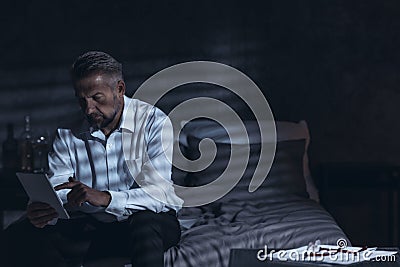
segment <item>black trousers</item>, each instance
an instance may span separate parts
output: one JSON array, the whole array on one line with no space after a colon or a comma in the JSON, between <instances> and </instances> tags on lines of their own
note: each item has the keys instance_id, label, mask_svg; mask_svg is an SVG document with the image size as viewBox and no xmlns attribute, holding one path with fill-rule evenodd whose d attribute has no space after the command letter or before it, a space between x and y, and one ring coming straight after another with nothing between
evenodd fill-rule
<instances>
[{"instance_id":1,"label":"black trousers","mask_svg":"<svg viewBox=\"0 0 400 267\"><path fill-rule=\"evenodd\" d=\"M180 239L180 227L174 211L163 213L155 213L151 211L139 211L130 216L128 220L122 222L104 223L98 221L89 216L77 219L59 220L55 226L49 225L41 229L34 227L28 220L24 220L9 227L4 233L2 240L2 251L5 255L7 267L34 266L47 267L61 267L72 266L82 261L89 261L95 259L119 256L125 257L129 256L133 267L159 267L164 266L164 251L178 243Z\"/></svg>"}]
</instances>

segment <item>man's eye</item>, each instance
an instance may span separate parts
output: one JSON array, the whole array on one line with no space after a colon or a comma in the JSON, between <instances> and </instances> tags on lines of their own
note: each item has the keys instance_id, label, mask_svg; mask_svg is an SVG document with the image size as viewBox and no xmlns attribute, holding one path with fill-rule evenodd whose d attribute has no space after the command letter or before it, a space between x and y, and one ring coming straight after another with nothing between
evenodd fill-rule
<instances>
[{"instance_id":1,"label":"man's eye","mask_svg":"<svg viewBox=\"0 0 400 267\"><path fill-rule=\"evenodd\" d=\"M93 100L98 101L100 101L103 97L100 95L95 95L94 97L93 95Z\"/></svg>"}]
</instances>

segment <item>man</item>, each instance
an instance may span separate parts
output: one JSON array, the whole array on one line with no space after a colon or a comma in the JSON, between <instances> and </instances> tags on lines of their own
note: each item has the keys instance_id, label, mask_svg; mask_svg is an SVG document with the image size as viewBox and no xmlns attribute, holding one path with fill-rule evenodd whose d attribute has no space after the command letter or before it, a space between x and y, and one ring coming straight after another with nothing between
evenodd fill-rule
<instances>
[{"instance_id":1,"label":"man","mask_svg":"<svg viewBox=\"0 0 400 267\"><path fill-rule=\"evenodd\" d=\"M6 234L9 242L20 248L13 258L17 266L67 266L67 253L72 251L73 246L64 246L63 250L55 240L62 239L65 243L74 245L78 240L87 239L91 241L85 257L86 261L99 256L106 257L121 254L129 254L133 267L154 266L163 266L163 254L165 250L177 244L180 238L180 226L175 216L183 201L175 195L171 180L171 162L167 159L172 157L172 129L168 117L155 107L141 101L125 97L125 85L122 72L122 65L109 55L102 52L88 52L78 57L72 66L71 74L76 96L87 121L79 128L62 128L58 129L49 158L50 180L63 202L72 215L72 219L68 220L57 219L58 215L52 207L44 203L30 203L27 208L27 220L12 226ZM26 241L11 239L12 233L23 233ZM170 138L161 138L161 134L167 134ZM21 249L21 244L30 249Z\"/></svg>"}]
</instances>

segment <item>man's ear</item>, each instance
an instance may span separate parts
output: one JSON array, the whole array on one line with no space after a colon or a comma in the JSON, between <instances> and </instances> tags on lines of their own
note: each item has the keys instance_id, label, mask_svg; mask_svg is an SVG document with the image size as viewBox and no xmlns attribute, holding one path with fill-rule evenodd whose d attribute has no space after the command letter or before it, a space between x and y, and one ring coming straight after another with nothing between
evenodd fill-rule
<instances>
[{"instance_id":1,"label":"man's ear","mask_svg":"<svg viewBox=\"0 0 400 267\"><path fill-rule=\"evenodd\" d=\"M125 84L123 80L119 80L117 84L117 91L118 95L123 96L125 94L125 90L126 88Z\"/></svg>"}]
</instances>

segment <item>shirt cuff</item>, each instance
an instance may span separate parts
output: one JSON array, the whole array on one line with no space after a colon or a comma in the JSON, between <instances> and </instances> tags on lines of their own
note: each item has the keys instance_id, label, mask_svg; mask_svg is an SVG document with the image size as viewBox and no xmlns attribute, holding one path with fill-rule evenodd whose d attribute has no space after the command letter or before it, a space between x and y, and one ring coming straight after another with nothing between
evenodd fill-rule
<instances>
[{"instance_id":1,"label":"shirt cuff","mask_svg":"<svg viewBox=\"0 0 400 267\"><path fill-rule=\"evenodd\" d=\"M125 213L128 198L128 194L125 192L107 191L111 196L111 200L108 206L105 210L108 213L114 215L118 217L123 216Z\"/></svg>"},{"instance_id":2,"label":"shirt cuff","mask_svg":"<svg viewBox=\"0 0 400 267\"><path fill-rule=\"evenodd\" d=\"M57 194L61 200L63 204L64 204L68 203L67 196L67 194L72 190L70 189L64 189L56 191Z\"/></svg>"},{"instance_id":3,"label":"shirt cuff","mask_svg":"<svg viewBox=\"0 0 400 267\"><path fill-rule=\"evenodd\" d=\"M58 218L55 218L51 220L46 224L49 225L56 225L57 221L58 223Z\"/></svg>"}]
</instances>

